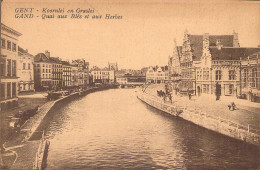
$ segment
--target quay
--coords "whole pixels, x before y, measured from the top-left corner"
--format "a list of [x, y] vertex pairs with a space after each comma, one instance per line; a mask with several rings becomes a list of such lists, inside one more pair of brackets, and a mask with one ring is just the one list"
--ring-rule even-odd
[[[216, 106], [217, 112], [223, 113], [220, 116], [213, 113], [213, 108], [208, 109], [206, 105], [208, 104], [204, 102], [204, 106], [200, 107], [198, 103], [192, 104], [187, 98], [176, 96], [173, 97], [174, 99], [172, 103], [168, 102], [164, 102], [162, 99], [151, 93], [151, 88], [146, 92], [140, 91], [137, 96], [138, 99], [151, 106], [157, 109], [167, 113], [171, 115], [176, 116], [193, 123], [197, 125], [213, 131], [245, 142], [256, 146], [260, 146], [260, 132], [258, 127], [255, 126], [260, 125], [257, 123], [253, 125], [249, 124], [245, 124], [246, 121], [242, 123], [240, 120], [240, 123], [227, 115], [232, 113], [226, 107], [223, 103]], [[207, 103], [214, 102], [207, 98]]]
[[45, 162], [47, 158], [47, 149], [50, 144], [48, 140], [44, 140], [44, 137], [40, 138], [42, 139], [32, 138], [36, 132], [37, 134], [37, 129], [47, 114], [54, 108], [56, 104], [66, 101], [70, 101], [84, 96], [88, 94], [93, 92], [105, 90], [118, 87], [113, 85], [109, 85], [111, 86], [106, 86], [89, 88], [85, 90], [77, 92], [72, 93], [66, 96], [62, 96], [58, 99], [53, 101], [49, 101], [40, 107], [35, 115], [26, 121], [22, 126], [20, 130], [14, 140], [8, 141], [3, 144], [3, 148], [7, 151], [13, 152], [11, 153], [16, 156], [16, 157], [10, 169], [43, 169]]

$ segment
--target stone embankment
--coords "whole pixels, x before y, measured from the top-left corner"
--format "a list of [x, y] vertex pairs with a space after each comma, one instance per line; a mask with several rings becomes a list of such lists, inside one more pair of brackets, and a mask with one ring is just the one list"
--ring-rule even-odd
[[[11, 169], [16, 169], [20, 167], [22, 167], [22, 169], [31, 169], [35, 168], [36, 167], [38, 168], [42, 166], [42, 162], [44, 158], [44, 155], [46, 155], [45, 151], [46, 146], [49, 145], [48, 141], [46, 140], [34, 141], [30, 141], [30, 139], [36, 131], [38, 127], [41, 123], [44, 118], [55, 105], [66, 100], [72, 100], [88, 94], [93, 92], [100, 91], [108, 89], [115, 88], [115, 86], [106, 86], [102, 87], [98, 87], [90, 88], [86, 90], [78, 92], [75, 92], [67, 96], [63, 96], [60, 98], [56, 100], [47, 102], [38, 109], [37, 114], [36, 114], [25, 122], [21, 128], [21, 130], [15, 140], [7, 142], [4, 145], [6, 149], [13, 150], [15, 151], [17, 156], [15, 160], [15, 161], [11, 167]], [[33, 166], [34, 163], [34, 167]]]
[[[252, 128], [255, 126], [246, 125], [236, 122], [233, 120], [227, 119], [210, 112], [209, 110], [205, 109], [207, 107], [198, 107], [187, 104], [190, 102], [186, 98], [186, 102], [181, 102], [177, 99], [171, 103], [169, 102], [165, 102], [160, 98], [153, 94], [156, 93], [150, 93], [151, 89], [150, 89], [145, 92], [140, 92], [137, 97], [144, 102], [160, 110], [170, 114], [174, 116], [178, 116], [195, 124], [208, 129], [225, 135], [257, 146], [260, 146], [260, 132], [258, 128]], [[222, 107], [227, 107], [223, 105]]]

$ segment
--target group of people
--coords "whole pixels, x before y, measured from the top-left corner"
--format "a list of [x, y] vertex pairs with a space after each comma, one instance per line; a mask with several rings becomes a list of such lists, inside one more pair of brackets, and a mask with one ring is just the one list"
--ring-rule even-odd
[[163, 97], [164, 102], [166, 102], [167, 97], [172, 104], [172, 94], [171, 94], [169, 89], [166, 83], [165, 88], [165, 92], [162, 90], [157, 90], [157, 94], [159, 97]]

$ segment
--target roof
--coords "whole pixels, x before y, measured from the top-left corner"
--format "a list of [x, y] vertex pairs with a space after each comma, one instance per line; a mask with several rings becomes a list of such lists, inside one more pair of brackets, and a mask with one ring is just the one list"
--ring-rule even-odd
[[33, 55], [29, 53], [28, 54], [28, 50], [25, 50], [19, 46], [18, 47], [18, 55], [27, 55], [33, 57]]
[[248, 56], [253, 54], [257, 52], [260, 52], [260, 48], [253, 48], [239, 47], [235, 48], [235, 47], [230, 48], [226, 47], [222, 47], [219, 51], [219, 49], [215, 47], [210, 47], [211, 57], [212, 55], [212, 60], [240, 60], [240, 56], [243, 59], [247, 58]]
[[[190, 42], [192, 54], [193, 54], [193, 60], [200, 60], [201, 55], [202, 57], [203, 49], [203, 35], [189, 35]], [[219, 38], [220, 39], [223, 46], [224, 47], [233, 47], [233, 35], [209, 35], [209, 42], [210, 46], [212, 46], [216, 47], [216, 42]]]
[[61, 60], [57, 57], [50, 57], [50, 61], [51, 60], [56, 63], [61, 64], [62, 64]]
[[34, 61], [37, 62], [44, 62], [53, 63], [54, 61], [49, 58], [43, 53], [39, 53], [35, 56]]

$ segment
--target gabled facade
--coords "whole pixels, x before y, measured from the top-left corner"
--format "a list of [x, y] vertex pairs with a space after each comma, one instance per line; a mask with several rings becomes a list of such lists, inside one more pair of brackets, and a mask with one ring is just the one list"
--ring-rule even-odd
[[260, 51], [260, 48], [248, 48], [240, 47], [238, 39], [238, 35], [235, 31], [230, 35], [209, 35], [208, 33], [201, 35], [192, 35], [185, 31], [184, 36], [181, 55], [180, 54], [181, 81], [179, 84], [179, 90], [184, 91], [188, 89], [193, 89], [194, 93], [198, 95], [205, 94], [214, 94], [216, 90], [216, 85], [218, 82], [221, 91], [221, 95], [240, 95], [240, 58], [244, 58], [249, 55], [253, 54], [255, 52]]
[[168, 70], [168, 66], [162, 67], [157, 67], [159, 66], [154, 67], [150, 66], [147, 71], [146, 74], [146, 82], [153, 83], [162, 83], [168, 81], [169, 77]]
[[1, 23], [1, 46], [0, 67], [0, 111], [2, 110], [6, 110], [17, 106], [18, 104], [18, 78], [17, 71], [18, 49], [18, 40], [19, 38], [22, 34], [15, 30]]

